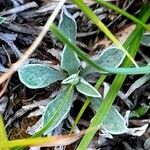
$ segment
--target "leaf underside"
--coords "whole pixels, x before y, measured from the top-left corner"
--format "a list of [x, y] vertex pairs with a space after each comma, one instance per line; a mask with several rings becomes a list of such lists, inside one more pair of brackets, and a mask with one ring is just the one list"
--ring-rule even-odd
[[[73, 42], [75, 42], [76, 39], [77, 29], [76, 21], [73, 18], [65, 8], [64, 7], [61, 14], [61, 18], [59, 23], [59, 27], [60, 29], [64, 34], [66, 36]], [[65, 45], [63, 51], [61, 61], [61, 68], [67, 71], [69, 75], [76, 73], [77, 73], [78, 69], [80, 66], [80, 62], [75, 52], [71, 50], [70, 49], [67, 45]]]
[[55, 70], [43, 64], [28, 64], [22, 67], [18, 70], [19, 77], [21, 82], [29, 88], [33, 89], [42, 88], [43, 88], [59, 80], [63, 80], [65, 77], [65, 75], [61, 72]]

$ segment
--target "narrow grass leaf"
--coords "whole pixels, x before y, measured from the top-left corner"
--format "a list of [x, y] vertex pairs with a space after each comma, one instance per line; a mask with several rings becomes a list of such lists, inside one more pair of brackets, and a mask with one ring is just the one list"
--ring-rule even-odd
[[110, 9], [116, 11], [114, 12], [118, 12], [118, 13], [123, 15], [137, 24], [141, 25], [142, 27], [149, 31], [150, 31], [150, 26], [147, 25], [137, 18], [125, 11], [126, 10], [121, 9], [118, 7], [104, 0], [96, 0], [97, 2], [106, 7]]
[[[72, 126], [71, 130], [70, 131], [71, 134], [72, 132], [73, 131], [75, 127], [78, 123], [82, 115], [89, 104], [91, 100], [91, 97], [88, 97], [85, 101], [85, 102], [77, 116], [73, 125]], [[135, 31], [131, 33], [131, 34], [126, 41], [125, 40], [124, 46], [127, 47], [131, 44], [137, 35], [139, 31], [137, 30], [135, 30]], [[104, 80], [106, 77], [106, 75], [101, 75], [97, 82], [96, 83], [95, 88], [98, 89], [98, 88]]]
[[[65, 7], [62, 10], [61, 16], [59, 24], [59, 27], [60, 29], [66, 37], [67, 37], [73, 42], [75, 42], [76, 38], [77, 31], [77, 27], [76, 22], [69, 12], [67, 11]], [[78, 69], [80, 66], [80, 62], [75, 52], [69, 49], [71, 48], [67, 46], [67, 43], [64, 47], [61, 60], [61, 68], [67, 71], [70, 75], [76, 73], [77, 73]]]
[[[7, 134], [5, 128], [2, 116], [0, 113], [0, 138], [1, 136], [0, 142], [7, 142], [8, 140]], [[1, 150], [9, 150], [9, 148], [8, 147], [2, 148], [0, 146]]]
[[96, 97], [101, 97], [101, 94], [90, 84], [85, 80], [82, 78], [80, 78], [80, 80], [78, 84], [77, 83], [76, 88], [78, 91], [79, 92], [87, 96]]
[[0, 148], [4, 148], [8, 147], [13, 149], [14, 148], [19, 146], [26, 147], [32, 147], [36, 146], [41, 147], [52, 147], [56, 146], [57, 147], [58, 145], [65, 146], [73, 143], [79, 139], [85, 132], [86, 131], [82, 131], [78, 134], [64, 135], [60, 135], [45, 137], [38, 137], [34, 138], [20, 139], [9, 141], [3, 141], [1, 142], [0, 140]]
[[65, 79], [65, 77], [64, 73], [63, 73], [59, 71], [57, 71], [51, 68], [46, 65], [40, 64], [28, 64], [24, 66], [19, 69], [18, 72], [20, 81], [29, 88], [33, 89], [42, 88], [47, 86], [59, 80], [61, 80]]

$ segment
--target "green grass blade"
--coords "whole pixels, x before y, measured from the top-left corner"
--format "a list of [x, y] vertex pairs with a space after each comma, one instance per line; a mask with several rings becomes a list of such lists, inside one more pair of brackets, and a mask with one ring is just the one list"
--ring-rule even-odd
[[122, 45], [110, 31], [103, 23], [95, 14], [82, 0], [72, 0], [84, 13], [88, 16], [95, 25], [97, 25], [97, 26], [101, 31], [105, 33], [105, 34], [117, 47], [121, 49], [132, 62], [136, 67], [138, 67], [137, 63], [135, 61], [132, 57]]
[[122, 9], [121, 9], [118, 7], [106, 1], [102, 0], [96, 0], [97, 2], [106, 7], [119, 13], [131, 20], [137, 24], [141, 25], [142, 27], [149, 31], [150, 31], [150, 26], [147, 25], [140, 20], [135, 17]]
[[62, 32], [54, 25], [54, 24], [50, 26], [50, 29], [54, 34], [57, 38], [65, 44], [67, 44], [70, 48], [72, 50], [76, 52], [78, 56], [79, 57], [86, 62], [91, 66], [97, 70], [97, 71], [101, 73], [106, 72], [112, 73], [115, 74], [119, 73], [120, 74], [149, 74], [150, 72], [150, 66], [146, 66], [137, 68], [131, 67], [133, 68], [123, 68], [107, 67], [103, 67], [101, 66], [91, 59], [89, 55], [84, 52], [78, 47], [75, 44], [68, 40], [68, 38], [64, 36]]
[[[117, 95], [117, 94], [122, 86], [123, 83], [126, 77], [126, 75], [116, 75], [116, 76], [111, 86], [109, 91], [99, 108], [90, 125], [89, 129], [92, 128], [96, 127], [100, 127], [100, 124], [101, 126], [103, 120], [110, 109]], [[138, 35], [133, 42], [130, 49], [130, 54], [134, 57], [136, 54], [143, 32], [142, 28], [139, 26], [135, 29], [140, 31]], [[89, 144], [96, 132], [96, 130], [91, 132], [85, 134], [85, 135], [79, 145], [77, 149], [78, 150], [80, 150], [87, 149], [87, 148]], [[146, 22], [147, 18], [148, 20], [150, 8], [148, 8], [147, 11], [144, 11], [145, 14], [143, 18], [142, 19], [143, 22]], [[131, 64], [130, 60], [126, 58], [124, 62], [123, 61], [123, 66], [125, 66], [126, 67], [131, 65]]]
[[[0, 141], [5, 142], [9, 141], [8, 140], [7, 135], [4, 124], [3, 119], [1, 113], [0, 116], [0, 137], [1, 137]], [[1, 150], [9, 150], [9, 148], [1, 148]]]
[[0, 148], [4, 148], [8, 147], [12, 149], [10, 150], [12, 150], [14, 146], [15, 147], [20, 146], [25, 147], [27, 147], [22, 150], [30, 149], [28, 148], [31, 147], [42, 147], [40, 148], [47, 147], [49, 149], [54, 149], [49, 147], [57, 147], [59, 145], [65, 146], [75, 142], [77, 140], [85, 133], [83, 132], [82, 132], [78, 134], [73, 134], [69, 136], [70, 135], [60, 135], [44, 137], [40, 137], [24, 139], [20, 139], [8, 141], [3, 141], [1, 142], [0, 140]]

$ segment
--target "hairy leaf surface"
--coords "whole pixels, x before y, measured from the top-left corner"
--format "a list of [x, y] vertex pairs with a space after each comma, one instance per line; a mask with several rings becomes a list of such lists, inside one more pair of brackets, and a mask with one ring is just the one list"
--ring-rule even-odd
[[79, 92], [87, 96], [94, 97], [101, 97], [101, 94], [90, 84], [85, 80], [82, 78], [80, 78], [80, 80], [78, 84], [77, 83], [76, 88], [78, 91]]
[[[108, 133], [116, 135], [121, 134], [128, 132], [128, 130], [125, 119], [124, 119], [114, 106], [112, 106], [109, 112], [106, 116], [102, 124], [102, 129], [103, 127], [104, 131], [108, 132]], [[96, 112], [98, 108], [102, 101], [102, 99], [94, 98], [92, 98], [91, 103], [92, 105], [95, 110]]]
[[[64, 34], [66, 36], [72, 41], [75, 42], [76, 39], [77, 29], [76, 21], [73, 18], [65, 8], [64, 7], [61, 14], [61, 18], [59, 23], [59, 27], [60, 29]], [[70, 49], [67, 45], [65, 45], [63, 51], [61, 61], [61, 68], [67, 71], [70, 75], [76, 73], [77, 73], [78, 69], [80, 66], [80, 62], [76, 54], [76, 53], [71, 50]]]
[[18, 70], [19, 77], [21, 82], [29, 88], [33, 89], [42, 88], [47, 86], [59, 80], [61, 80], [65, 79], [65, 75], [62, 72], [58, 71], [55, 70], [45, 65], [41, 64], [28, 64], [22, 67]]
[[[96, 62], [97, 63], [102, 66], [111, 67], [118, 67], [122, 62], [125, 57], [124, 53], [118, 48], [114, 46], [111, 46], [107, 48], [97, 57]], [[90, 73], [95, 72], [95, 71], [92, 67], [88, 66], [84, 69], [83, 69], [82, 73], [81, 71], [82, 76], [85, 76], [89, 74]]]
[[49, 102], [49, 104], [48, 104], [42, 117], [42, 120], [43, 126], [47, 124], [48, 122], [49, 124], [49, 129], [43, 134], [47, 134], [56, 128], [62, 121], [63, 120], [65, 119], [67, 115], [70, 110], [72, 103], [73, 90], [73, 86], [69, 86], [71, 85], [67, 86], [68, 87], [64, 89], [66, 90], [61, 91], [61, 92], [56, 98]]

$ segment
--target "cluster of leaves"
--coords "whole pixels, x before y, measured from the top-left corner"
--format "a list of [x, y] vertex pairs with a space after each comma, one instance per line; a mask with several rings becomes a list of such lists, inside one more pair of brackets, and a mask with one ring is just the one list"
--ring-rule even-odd
[[[41, 130], [43, 135], [49, 134], [66, 118], [71, 108], [73, 100], [73, 96], [75, 88], [80, 93], [86, 96], [93, 97], [91, 103], [96, 112], [98, 106], [99, 106], [103, 99], [100, 93], [89, 83], [83, 78], [93, 72], [97, 72], [92, 67], [88, 65], [84, 68], [81, 64], [80, 60], [75, 52], [70, 49], [70, 48], [66, 43], [63, 50], [61, 60], [61, 71], [55, 70], [47, 65], [45, 64], [27, 64], [21, 67], [18, 71], [20, 80], [28, 87], [34, 89], [43, 88], [57, 81], [62, 81], [61, 93], [54, 99], [50, 101], [46, 108], [42, 117], [42, 126], [45, 130]], [[121, 115], [115, 107], [113, 106], [105, 118], [102, 125], [103, 131], [109, 134], [116, 134], [129, 133], [131, 129], [127, 128], [128, 123]], [[104, 51], [100, 55], [96, 57], [94, 61], [101, 66], [108, 67], [117, 67], [124, 61], [125, 55], [119, 48], [114, 46], [111, 46], [103, 50]], [[71, 42], [75, 42], [76, 40], [77, 27], [76, 22], [66, 9], [65, 10], [65, 6], [62, 11], [60, 20], [59, 24], [59, 28], [62, 32]], [[144, 34], [142, 41], [142, 45], [147, 45], [149, 36], [148, 34]], [[108, 72], [102, 72], [105, 74]]]
[[[102, 114], [105, 118], [102, 123], [102, 129], [104, 133], [115, 134], [119, 134], [133, 132], [133, 130], [129, 129], [127, 120], [121, 116], [117, 109], [113, 106], [111, 106], [114, 98], [121, 86], [126, 76], [127, 75], [117, 75], [110, 89], [108, 96], [104, 97], [89, 83], [85, 79], [86, 76], [93, 72], [97, 71], [103, 74], [112, 73], [133, 74], [137, 74], [150, 73], [149, 67], [131, 68], [117, 68], [123, 61], [126, 54], [131, 61], [136, 65], [136, 63], [132, 56], [134, 56], [139, 43], [136, 40], [141, 38], [136, 38], [135, 43], [137, 43], [137, 45], [130, 49], [134, 51], [134, 55], [130, 55], [111, 33], [105, 26], [89, 8], [81, 1], [73, 0], [74, 3], [86, 14], [87, 14], [91, 21], [95, 23], [118, 47], [113, 46], [109, 47], [102, 52], [95, 60], [91, 60], [88, 56], [74, 45], [76, 38], [77, 26], [75, 21], [65, 8], [63, 8], [59, 25], [60, 33], [55, 26], [51, 26], [51, 30], [61, 41], [65, 43], [61, 59], [60, 71], [54, 69], [50, 67], [46, 64], [40, 63], [27, 63], [22, 66], [18, 71], [19, 77], [22, 83], [28, 87], [32, 89], [42, 88], [46, 87], [55, 82], [60, 81], [62, 85], [60, 92], [47, 106], [42, 117], [42, 128], [31, 137], [50, 134], [67, 116], [71, 108], [73, 100], [73, 95], [75, 90], [84, 95], [92, 97], [91, 104], [94, 109], [96, 114], [91, 123], [90, 127], [101, 125], [100, 122], [102, 119]], [[112, 5], [102, 0], [96, 0], [100, 3], [109, 8], [113, 9], [137, 23], [149, 31], [150, 31], [149, 27], [142, 22], [131, 15]], [[143, 45], [150, 46], [150, 33], [145, 33], [141, 41]], [[80, 144], [78, 149], [83, 149], [81, 145], [86, 146], [92, 137], [94, 133], [89, 133], [88, 140], [85, 140], [87, 136], [86, 134], [82, 141], [86, 141], [86, 144]], [[104, 103], [107, 104], [107, 110], [105, 109], [100, 117], [98, 119], [98, 114], [100, 114], [100, 110], [105, 106]], [[84, 68], [78, 56], [86, 62], [90, 64]], [[145, 106], [143, 113], [143, 108], [136, 111], [140, 115], [145, 112]], [[4, 22], [6, 18], [0, 17], [0, 23]], [[126, 65], [123, 66], [127, 67], [130, 66], [128, 62], [124, 61]], [[146, 81], [149, 80], [149, 75], [146, 75]], [[149, 17], [148, 13], [146, 13], [145, 18]], [[118, 86], [113, 85], [120, 81]], [[5, 71], [1, 65], [0, 69]], [[125, 49], [130, 45], [126, 44]], [[139, 26], [136, 31], [140, 31]], [[109, 104], [104, 102], [107, 100]], [[109, 113], [105, 116], [107, 111]], [[141, 33], [138, 35], [142, 35], [142, 31]], [[145, 129], [148, 126], [144, 126]]]
[[[87, 65], [84, 69], [81, 65], [81, 63], [77, 55], [77, 54], [70, 49], [66, 43], [63, 50], [61, 60], [61, 71], [55, 70], [47, 65], [45, 64], [27, 64], [21, 67], [18, 71], [19, 77], [22, 83], [28, 87], [34, 89], [43, 88], [57, 81], [61, 81], [62, 87], [61, 93], [54, 99], [50, 101], [45, 110], [42, 118], [43, 128], [46, 124], [50, 124], [44, 133], [45, 135], [53, 131], [66, 117], [71, 108], [73, 100], [72, 99], [75, 88], [80, 93], [86, 96], [90, 96], [91, 97], [96, 98], [100, 101], [102, 97], [100, 93], [89, 83], [83, 78], [95, 70], [91, 67]], [[123, 52], [119, 48], [112, 46], [103, 51], [94, 61], [102, 66], [117, 67], [121, 64], [125, 56]], [[75, 42], [76, 38], [77, 28], [76, 22], [73, 18], [64, 7], [61, 14], [61, 18], [59, 24], [59, 28], [65, 36], [69, 38], [70, 41]], [[110, 113], [109, 112], [110, 117], [106, 117], [105, 124], [105, 129], [107, 122], [114, 124], [112, 129], [107, 130], [115, 130], [109, 133], [115, 134], [114, 133], [118, 134], [123, 133], [119, 130], [123, 130], [122, 127], [126, 123], [120, 120], [120, 129], [117, 125], [115, 128], [116, 121], [117, 123], [121, 116], [117, 110], [114, 107]], [[114, 116], [114, 122], [110, 122], [110, 118], [112, 119]], [[112, 113], [116, 113], [112, 117]]]

